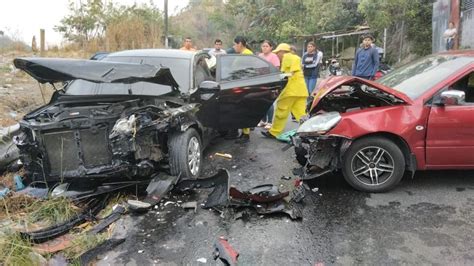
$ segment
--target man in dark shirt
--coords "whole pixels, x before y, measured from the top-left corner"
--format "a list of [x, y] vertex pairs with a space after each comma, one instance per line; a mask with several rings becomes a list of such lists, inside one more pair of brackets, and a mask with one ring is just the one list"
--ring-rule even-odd
[[378, 68], [379, 64], [379, 56], [376, 48], [372, 44], [374, 40], [373, 36], [369, 34], [363, 36], [363, 40], [362, 47], [356, 52], [354, 64], [352, 70], [352, 75], [366, 79], [373, 80], [375, 74]]

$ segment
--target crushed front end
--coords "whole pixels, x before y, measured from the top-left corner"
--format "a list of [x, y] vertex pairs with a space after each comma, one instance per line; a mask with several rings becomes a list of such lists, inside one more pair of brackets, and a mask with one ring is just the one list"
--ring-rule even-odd
[[302, 167], [299, 174], [304, 179], [311, 179], [339, 169], [341, 167], [342, 157], [347, 149], [351, 145], [351, 140], [344, 137], [328, 134], [326, 134], [340, 122], [341, 116], [339, 112], [334, 111], [330, 112], [318, 114], [308, 119], [303, 119], [301, 124], [292, 140], [295, 150], [297, 160]]
[[342, 157], [347, 149], [351, 145], [351, 140], [343, 137], [335, 136], [326, 136], [322, 135], [316, 136], [305, 136], [297, 135], [291, 139], [293, 139], [293, 144], [295, 148], [296, 157], [298, 162], [302, 167], [299, 173], [302, 179], [306, 180], [315, 178], [334, 171], [341, 168]]
[[108, 101], [104, 99], [87, 104], [67, 103], [60, 101], [46, 106], [26, 116], [20, 123], [22, 133], [16, 137], [15, 142], [20, 151], [20, 157], [24, 165], [26, 175], [33, 181], [77, 181], [83, 179], [89, 180], [98, 178], [105, 180], [110, 177], [127, 179], [147, 177], [162, 167], [162, 160], [166, 158], [167, 147], [167, 132], [171, 130], [179, 130], [194, 106], [175, 103], [154, 99], [140, 99], [136, 98], [123, 101]]

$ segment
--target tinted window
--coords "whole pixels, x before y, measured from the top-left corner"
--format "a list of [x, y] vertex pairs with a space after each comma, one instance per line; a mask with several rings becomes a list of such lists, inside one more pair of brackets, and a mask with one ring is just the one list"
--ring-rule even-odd
[[377, 82], [402, 92], [412, 99], [415, 99], [433, 87], [461, 69], [474, 61], [474, 58], [470, 57], [464, 57], [444, 55], [432, 55], [416, 61], [400, 68], [388, 74], [377, 81]]
[[229, 55], [225, 56], [221, 56], [220, 71], [220, 81], [227, 81], [236, 80], [254, 77], [256, 76], [279, 72], [279, 70], [272, 65], [266, 61], [260, 58], [255, 56], [245, 55]]
[[113, 95], [125, 95], [129, 94], [138, 95], [148, 95], [157, 96], [172, 92], [172, 88], [169, 86], [146, 82], [139, 82], [131, 84], [115, 83], [96, 83], [83, 80], [76, 80], [69, 84], [66, 88], [66, 94], [71, 95], [100, 95], [104, 94]]
[[186, 92], [190, 89], [191, 85], [190, 78], [190, 60], [188, 59], [177, 58], [155, 57], [129, 57], [113, 56], [108, 56], [103, 59], [104, 61], [127, 62], [148, 64], [158, 66], [164, 66], [169, 68], [174, 78], [179, 85], [182, 92]]

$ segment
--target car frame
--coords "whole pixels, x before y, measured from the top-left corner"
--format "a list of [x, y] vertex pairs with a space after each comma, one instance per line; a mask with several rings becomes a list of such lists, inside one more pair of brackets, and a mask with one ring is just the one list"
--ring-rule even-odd
[[348, 183], [356, 189], [368, 192], [383, 192], [394, 188], [407, 171], [413, 175], [418, 170], [457, 169], [474, 169], [474, 87], [474, 51], [464, 50], [431, 55], [394, 70], [376, 82], [354, 77], [333, 77], [322, 82], [310, 108], [310, 118], [301, 124], [293, 141], [298, 162], [303, 166], [303, 176], [307, 179], [315, 178], [327, 173], [340, 170]]

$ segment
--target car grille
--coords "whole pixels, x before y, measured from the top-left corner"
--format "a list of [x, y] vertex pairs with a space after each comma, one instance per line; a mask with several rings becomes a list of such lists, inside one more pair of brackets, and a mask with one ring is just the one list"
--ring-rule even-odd
[[[49, 132], [44, 134], [43, 137], [44, 144], [49, 161], [51, 175], [60, 175], [61, 171], [67, 171], [76, 170], [82, 162], [86, 168], [91, 168], [103, 165], [110, 164], [111, 160], [111, 154], [108, 148], [108, 133], [106, 128], [98, 128], [94, 130], [86, 129], [73, 131]], [[75, 141], [80, 138], [79, 142]], [[77, 133], [77, 139], [75, 136]]]

